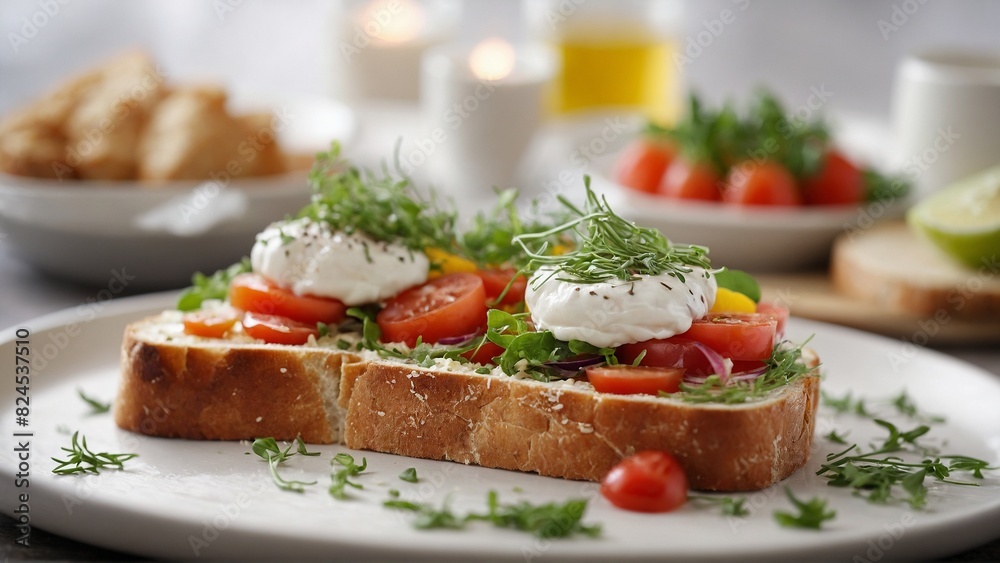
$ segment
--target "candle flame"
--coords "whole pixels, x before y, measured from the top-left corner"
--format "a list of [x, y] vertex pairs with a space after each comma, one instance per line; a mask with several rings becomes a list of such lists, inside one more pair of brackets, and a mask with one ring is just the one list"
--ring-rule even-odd
[[418, 36], [424, 27], [426, 16], [423, 8], [419, 3], [412, 0], [374, 0], [365, 6], [358, 16], [356, 22], [364, 32], [376, 39], [386, 43], [398, 44], [411, 40]]
[[477, 78], [485, 80], [499, 80], [507, 76], [512, 72], [515, 61], [515, 53], [513, 47], [507, 42], [499, 38], [491, 38], [482, 41], [472, 51], [469, 60], [470, 67], [473, 73]]

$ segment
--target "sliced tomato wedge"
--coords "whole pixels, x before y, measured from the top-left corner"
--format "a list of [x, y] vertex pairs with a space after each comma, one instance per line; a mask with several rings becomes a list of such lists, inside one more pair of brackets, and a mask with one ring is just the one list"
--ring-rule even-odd
[[598, 392], [617, 394], [641, 394], [656, 395], [660, 392], [673, 393], [679, 391], [685, 369], [622, 365], [612, 366], [589, 367], [585, 370], [588, 380]]
[[700, 342], [710, 347], [726, 358], [734, 360], [767, 360], [774, 350], [777, 320], [769, 314], [754, 313], [750, 314], [721, 313], [719, 314], [710, 314], [704, 319], [695, 320], [689, 330], [678, 336]]
[[493, 365], [493, 358], [500, 355], [504, 352], [504, 348], [491, 341], [486, 341], [478, 348], [465, 353], [463, 357], [473, 362], [485, 365]]
[[434, 343], [443, 338], [474, 334], [485, 329], [487, 307], [483, 280], [478, 275], [467, 273], [456, 273], [440, 277], [404, 291], [387, 302], [386, 306], [378, 313], [376, 320], [382, 332], [382, 340], [386, 342], [402, 342], [414, 347], [419, 336], [425, 342]]
[[621, 364], [633, 365], [642, 353], [646, 352], [637, 365], [664, 368], [683, 368], [689, 373], [701, 375], [708, 375], [714, 373], [710, 363], [703, 353], [696, 348], [696, 344], [690, 339], [678, 337], [672, 337], [665, 339], [653, 339], [641, 342], [621, 345], [616, 351], [616, 357]]
[[346, 306], [337, 299], [304, 295], [300, 296], [287, 289], [277, 286], [259, 274], [247, 273], [235, 277], [230, 284], [229, 300], [233, 306], [243, 310], [268, 315], [275, 315], [289, 318], [293, 320], [315, 325], [316, 323], [339, 324], [345, 316]]
[[624, 459], [613, 467], [601, 482], [601, 493], [612, 504], [623, 509], [644, 512], [668, 512], [681, 506], [687, 501], [688, 481], [683, 468], [676, 458], [668, 453], [660, 451], [642, 451]]
[[757, 313], [769, 315], [775, 318], [776, 322], [776, 337], [780, 339], [784, 334], [785, 326], [790, 314], [789, 308], [778, 304], [772, 303], [760, 302], [757, 306]]
[[513, 278], [513, 283], [498, 305], [515, 305], [523, 302], [528, 280], [522, 275], [517, 275], [517, 270], [511, 268], [479, 270], [475, 273], [483, 280], [486, 297], [488, 302], [492, 303], [503, 293]]
[[234, 308], [226, 306], [203, 310], [194, 311], [185, 314], [183, 318], [184, 329], [185, 333], [196, 336], [212, 338], [223, 338], [241, 317], [242, 313]]
[[311, 324], [301, 322], [281, 316], [264, 314], [252, 312], [247, 312], [244, 316], [242, 323], [245, 331], [251, 337], [273, 344], [280, 344], [297, 345], [306, 343], [310, 335], [318, 336], [319, 332], [315, 323]]

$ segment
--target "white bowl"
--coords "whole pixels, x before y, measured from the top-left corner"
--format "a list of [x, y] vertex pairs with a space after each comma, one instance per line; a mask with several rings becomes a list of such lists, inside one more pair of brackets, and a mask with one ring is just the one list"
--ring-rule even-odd
[[719, 203], [672, 200], [626, 188], [597, 173], [592, 178], [592, 188], [606, 196], [611, 207], [620, 215], [642, 226], [656, 228], [673, 242], [706, 246], [713, 266], [723, 266], [760, 273], [770, 273], [800, 271], [824, 266], [835, 238], [841, 233], [866, 228], [878, 220], [899, 216], [905, 207], [904, 202], [875, 203], [868, 206], [775, 208], [738, 206]]
[[[908, 196], [887, 204], [878, 202], [859, 206], [808, 206], [789, 208], [732, 205], [720, 203], [670, 199], [637, 191], [621, 185], [611, 179], [615, 155], [609, 155], [594, 162], [591, 174], [594, 190], [605, 194], [612, 208], [622, 216], [640, 225], [658, 229], [673, 242], [707, 246], [713, 267], [723, 266], [761, 273], [795, 272], [826, 266], [834, 239], [841, 233], [864, 229], [881, 220], [900, 217], [910, 202]], [[839, 114], [833, 124], [835, 144], [848, 158], [884, 170], [889, 169], [888, 156], [892, 143], [889, 125], [880, 120], [853, 114]]]
[[[89, 285], [105, 287], [113, 280], [128, 280], [127, 291], [143, 291], [187, 286], [194, 271], [213, 272], [249, 255], [256, 234], [271, 222], [295, 213], [310, 200], [305, 169], [280, 175], [233, 180], [223, 187], [217, 182], [173, 182], [152, 186], [131, 181], [90, 181], [62, 182], [0, 174], [0, 231], [13, 254], [50, 275]], [[289, 102], [281, 106], [297, 118], [278, 135], [283, 147], [298, 152], [324, 150], [332, 139], [349, 140], [355, 130], [355, 119], [348, 108], [330, 101], [314, 99]]]

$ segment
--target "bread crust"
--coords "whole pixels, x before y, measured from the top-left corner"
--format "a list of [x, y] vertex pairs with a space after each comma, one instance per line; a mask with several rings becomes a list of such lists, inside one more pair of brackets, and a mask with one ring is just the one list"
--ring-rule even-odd
[[809, 456], [819, 397], [819, 377], [807, 376], [757, 402], [740, 405], [693, 404], [649, 396], [600, 394], [585, 386], [540, 382], [458, 368], [423, 369], [401, 362], [378, 360], [325, 347], [272, 345], [165, 336], [152, 329], [169, 324], [159, 316], [126, 327], [122, 350], [122, 378], [115, 409], [115, 420], [121, 428], [152, 436], [216, 440], [245, 440], [267, 436], [287, 441], [299, 436], [308, 443], [343, 443], [350, 448], [514, 470], [578, 480], [598, 481], [623, 457], [645, 449], [669, 451], [681, 461], [693, 489], [723, 491], [760, 490], [783, 479], [802, 466]]
[[863, 232], [843, 234], [835, 241], [831, 256], [830, 273], [833, 286], [840, 294], [880, 306], [887, 309], [926, 318], [948, 317], [952, 316], [970, 319], [996, 319], [1000, 314], [1000, 282], [987, 263], [977, 269], [965, 268], [941, 254], [928, 242], [920, 239], [904, 222], [885, 222], [877, 225]]
[[341, 411], [335, 405], [343, 363], [360, 360], [357, 356], [324, 348], [216, 343], [196, 344], [154, 340], [139, 335], [143, 322], [126, 328], [122, 350], [122, 377], [114, 411], [116, 423], [124, 429], [152, 436], [207, 440], [239, 440], [270, 436], [280, 440], [291, 440], [300, 435], [305, 442], [321, 444], [337, 443], [340, 439]]
[[695, 405], [659, 398], [602, 394], [580, 388], [558, 387], [529, 380], [417, 369], [401, 364], [370, 362], [362, 372], [357, 365], [341, 381], [341, 406], [347, 410], [344, 443], [351, 448], [537, 473], [541, 475], [598, 482], [622, 457], [647, 449], [668, 451], [680, 459], [693, 489], [720, 491], [756, 491], [782, 480], [803, 465], [809, 456], [819, 397], [819, 377], [803, 377], [767, 400], [744, 405]]

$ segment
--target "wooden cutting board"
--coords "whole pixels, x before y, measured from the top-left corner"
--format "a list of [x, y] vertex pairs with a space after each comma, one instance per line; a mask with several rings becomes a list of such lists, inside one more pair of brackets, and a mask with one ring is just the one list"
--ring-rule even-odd
[[995, 264], [984, 264], [983, 268], [970, 270], [957, 266], [900, 222], [889, 222], [858, 233], [844, 234], [835, 243], [831, 261], [831, 271], [802, 274], [756, 275], [766, 299], [787, 305], [795, 316], [840, 324], [901, 339], [910, 342], [935, 346], [1000, 344], [1000, 272]]

